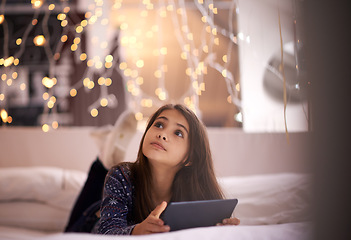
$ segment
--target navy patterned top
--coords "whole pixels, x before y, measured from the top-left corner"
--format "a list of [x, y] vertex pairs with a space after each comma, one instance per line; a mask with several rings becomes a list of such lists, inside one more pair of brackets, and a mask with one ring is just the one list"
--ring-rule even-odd
[[101, 211], [101, 217], [92, 231], [95, 233], [102, 234], [125, 235], [130, 235], [135, 225], [132, 214], [134, 195], [134, 186], [131, 180], [131, 172], [130, 168], [132, 163], [123, 163], [109, 170], [106, 177], [100, 211]]

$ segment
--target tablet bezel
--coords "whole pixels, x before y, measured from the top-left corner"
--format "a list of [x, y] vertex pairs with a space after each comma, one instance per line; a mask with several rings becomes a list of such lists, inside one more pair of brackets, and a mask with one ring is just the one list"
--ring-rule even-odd
[[238, 202], [238, 199], [220, 199], [218, 200], [206, 200], [198, 201], [176, 202], [172, 202], [168, 204], [168, 205], [161, 215], [160, 218], [164, 221], [165, 225], [169, 225], [172, 231], [191, 228], [199, 227], [203, 227], [214, 226], [218, 223], [221, 223], [224, 218], [230, 218]]

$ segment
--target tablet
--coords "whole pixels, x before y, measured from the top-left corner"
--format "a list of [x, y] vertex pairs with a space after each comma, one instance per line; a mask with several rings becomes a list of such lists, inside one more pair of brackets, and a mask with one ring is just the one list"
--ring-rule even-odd
[[173, 231], [190, 228], [201, 227], [214, 226], [218, 223], [221, 223], [224, 218], [230, 218], [238, 202], [238, 199], [223, 199], [219, 200], [207, 200], [199, 201], [177, 202], [170, 202], [163, 212], [160, 217], [164, 222], [165, 224], [170, 226], [171, 231]]

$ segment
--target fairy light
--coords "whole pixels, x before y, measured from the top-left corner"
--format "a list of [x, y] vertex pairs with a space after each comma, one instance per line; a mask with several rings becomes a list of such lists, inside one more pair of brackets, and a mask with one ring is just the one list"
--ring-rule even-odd
[[139, 68], [145, 67], [144, 66], [144, 61], [141, 59], [140, 59], [136, 62], [136, 66]]
[[106, 107], [108, 104], [108, 100], [106, 98], [102, 98], [100, 101], [100, 105], [103, 107]]
[[8, 114], [6, 110], [5, 109], [1, 109], [0, 116], [1, 114], [1, 118], [3, 122], [6, 122], [7, 118], [8, 118]]
[[87, 54], [86, 53], [82, 53], [80, 56], [80, 59], [81, 61], [85, 61], [87, 58]]
[[46, 101], [49, 97], [50, 96], [49, 93], [45, 92], [45, 94], [44, 92], [42, 96], [43, 100], [45, 100]]
[[50, 11], [54, 10], [56, 6], [54, 5], [56, 4], [50, 4], [48, 7], [48, 8]]
[[95, 108], [93, 108], [90, 112], [91, 116], [93, 117], [97, 117], [99, 113], [97, 109]]
[[3, 61], [5, 62], [2, 64], [6, 67], [7, 67], [11, 66], [14, 62], [14, 57], [12, 56], [7, 58]]
[[55, 78], [44, 77], [42, 80], [42, 83], [45, 87], [50, 88], [52, 88], [55, 84], [56, 86], [57, 80], [56, 78]]
[[70, 90], [70, 95], [71, 97], [75, 97], [77, 94], [77, 89], [73, 88]]
[[105, 78], [104, 77], [101, 77], [98, 79], [98, 83], [100, 86], [105, 84]]
[[[168, 68], [163, 59], [172, 51], [161, 43], [154, 49], [150, 55], [160, 59], [157, 68], [152, 70], [154, 75], [158, 82], [155, 92], [156, 96], [149, 97], [140, 86], [144, 84], [144, 74], [142, 70], [145, 66], [150, 67], [149, 60], [137, 52], [133, 60], [128, 66], [127, 61], [117, 62], [115, 54], [108, 54], [100, 59], [93, 56], [89, 56], [80, 49], [81, 41], [80, 35], [88, 25], [97, 24], [104, 26], [110, 24], [108, 18], [104, 17], [104, 0], [94, 0], [94, 3], [90, 4], [83, 20], [74, 26], [69, 26], [68, 15], [70, 8], [66, 6], [61, 13], [57, 14], [57, 18], [61, 23], [61, 27], [68, 31], [77, 33], [70, 45], [72, 51], [76, 56], [76, 61], [86, 61], [87, 71], [80, 81], [75, 85], [70, 87], [69, 95], [75, 98], [81, 86], [87, 90], [96, 87], [111, 86], [112, 80], [107, 76], [101, 77], [95, 82], [90, 79], [92, 71], [102, 69], [107, 71], [109, 76], [112, 69], [119, 68], [126, 79], [126, 87], [128, 91], [141, 106], [148, 108], [161, 103], [157, 100], [163, 101], [167, 100], [168, 94], [164, 84]], [[207, 66], [211, 67], [209, 63], [213, 59], [205, 60], [207, 55], [213, 53], [213, 45], [220, 45], [218, 34], [223, 34], [220, 28], [214, 25], [213, 14], [217, 14], [218, 10], [213, 3], [207, 4], [202, 0], [195, 1], [207, 10], [206, 14], [202, 12], [200, 19], [210, 37], [202, 39], [200, 47], [195, 45], [197, 36], [189, 27], [185, 6], [169, 2], [155, 5], [149, 0], [143, 0], [139, 13], [146, 23], [155, 11], [159, 20], [174, 15], [180, 19], [178, 29], [182, 32], [178, 41], [182, 40], [180, 58], [188, 65], [184, 72], [191, 81], [192, 92], [183, 97], [184, 101], [190, 108], [196, 111], [198, 104], [198, 95], [205, 91], [204, 75], [207, 74]], [[155, 23], [148, 29], [144, 30], [138, 25], [136, 29], [127, 21], [128, 17], [124, 14], [118, 14], [119, 26], [122, 32], [119, 46], [129, 48], [132, 52], [142, 51], [147, 41], [152, 41], [163, 34], [162, 24]], [[49, 73], [50, 78], [45, 76], [41, 83], [47, 88], [49, 93], [44, 93], [43, 97], [48, 108], [53, 108], [59, 103], [51, 96], [57, 80]], [[88, 110], [93, 118], [99, 115], [98, 108], [110, 106], [110, 99], [103, 88], [101, 94], [95, 105], [91, 105]], [[106, 50], [110, 47], [107, 41], [100, 41], [98, 37], [94, 36], [90, 39], [94, 46]], [[0, 60], [0, 64], [6, 67], [19, 64], [19, 58], [10, 57]], [[37, 46], [44, 46], [47, 39], [42, 35], [32, 42]], [[31, 0], [32, 7], [41, 7], [45, 1], [42, 0]], [[121, 9], [123, 0], [114, 0], [113, 9]], [[230, 74], [226, 67], [220, 70], [223, 77], [227, 78]], [[61, 45], [69, 40], [68, 35], [64, 34], [60, 37]], [[55, 61], [59, 60], [62, 53], [58, 51], [51, 56]], [[46, 121], [47, 129], [54, 128], [52, 120]], [[25, 42], [24, 38], [18, 38], [15, 43], [19, 46]], [[11, 84], [16, 77], [6, 78], [4, 82]], [[55, 4], [47, 4], [47, 8], [51, 11], [56, 8]], [[223, 63], [230, 63], [226, 54], [222, 56]], [[233, 35], [229, 36], [232, 42], [236, 42], [237, 37]], [[31, 23], [34, 26], [38, 24], [38, 19], [33, 19]], [[26, 84], [22, 83], [19, 88], [26, 89]], [[240, 85], [235, 85], [236, 92], [240, 90]], [[4, 19], [4, 15], [0, 15], [0, 24]], [[140, 111], [139, 120], [145, 118]], [[244, 40], [249, 41], [248, 35]]]
[[0, 17], [0, 24], [2, 24], [3, 23], [5, 18], [3, 14], [1, 14]]
[[110, 78], [106, 78], [105, 81], [105, 86], [110, 86], [112, 83], [112, 79]]
[[137, 121], [139, 121], [143, 120], [143, 114], [141, 112], [137, 112], [136, 114], [135, 112], [135, 117]]
[[33, 42], [36, 46], [43, 46], [46, 42], [46, 40], [44, 36], [42, 35], [36, 35], [38, 36], [34, 37]]
[[50, 128], [48, 124], [43, 124], [42, 127], [42, 131], [44, 132], [48, 132]]
[[31, 0], [32, 8], [37, 9], [41, 7], [43, 5], [44, 1], [45, 0]]
[[57, 121], [53, 121], [51, 125], [53, 129], [57, 129], [59, 125]]
[[19, 39], [16, 39], [16, 45], [20, 45], [22, 43], [22, 39], [21, 38], [17, 38]]

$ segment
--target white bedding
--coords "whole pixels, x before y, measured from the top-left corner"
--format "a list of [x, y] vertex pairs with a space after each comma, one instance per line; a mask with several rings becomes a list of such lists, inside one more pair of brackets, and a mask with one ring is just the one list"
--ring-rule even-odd
[[[220, 183], [227, 197], [239, 198], [239, 202], [234, 215], [242, 220], [240, 226], [200, 228], [162, 234], [157, 234], [149, 236], [144, 236], [137, 238], [142, 240], [157, 239], [219, 239], [265, 239], [309, 239], [312, 229], [309, 208], [312, 198], [310, 187], [311, 180], [309, 175], [292, 173], [275, 174], [229, 177], [218, 178]], [[75, 170], [69, 170], [53, 167], [19, 167], [15, 168], [0, 168], [0, 239], [62, 239], [66, 240], [73, 239], [108, 239], [108, 236], [85, 234], [66, 234], [62, 233], [69, 216], [70, 210], [86, 178], [86, 173]], [[119, 237], [119, 239], [133, 239], [137, 237]]]
[[219, 226], [203, 228], [197, 228], [159, 234], [139, 236], [118, 236], [98, 235], [82, 233], [66, 233], [46, 234], [20, 229], [13, 229], [2, 227], [0, 225], [1, 239], [4, 240], [15, 240], [19, 239], [30, 240], [34, 239], [57, 240], [75, 240], [79, 239], [90, 240], [118, 239], [121, 240], [125, 239], [130, 240], [182, 240], [186, 239], [193, 240], [202, 240], [225, 239], [246, 240], [294, 240], [308, 240], [312, 238], [313, 234], [313, 225], [309, 222], [303, 222], [299, 223], [292, 223], [269, 225], [247, 226]]

